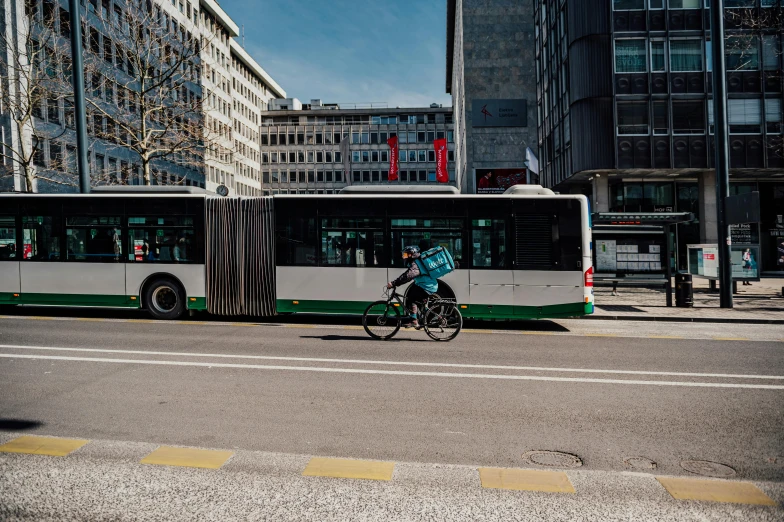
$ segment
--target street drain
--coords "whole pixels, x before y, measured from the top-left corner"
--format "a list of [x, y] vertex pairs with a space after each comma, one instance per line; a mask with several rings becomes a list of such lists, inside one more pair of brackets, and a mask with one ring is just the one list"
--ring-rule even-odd
[[643, 457], [630, 457], [623, 460], [624, 464], [628, 467], [637, 470], [652, 470], [657, 468], [657, 464], [653, 460]]
[[693, 460], [685, 460], [680, 463], [680, 466], [685, 470], [695, 474], [719, 478], [728, 478], [736, 475], [736, 471], [732, 468], [726, 465], [709, 461]]
[[525, 452], [522, 456], [523, 460], [536, 465], [543, 466], [561, 468], [575, 468], [583, 466], [580, 458], [575, 455], [561, 452], [538, 450]]

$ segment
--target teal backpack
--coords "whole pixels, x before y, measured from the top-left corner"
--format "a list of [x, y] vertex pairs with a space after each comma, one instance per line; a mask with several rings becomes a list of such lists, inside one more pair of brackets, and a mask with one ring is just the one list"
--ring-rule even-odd
[[452, 256], [446, 248], [442, 247], [435, 247], [420, 254], [419, 260], [429, 276], [435, 279], [441, 278], [455, 270], [455, 264]]

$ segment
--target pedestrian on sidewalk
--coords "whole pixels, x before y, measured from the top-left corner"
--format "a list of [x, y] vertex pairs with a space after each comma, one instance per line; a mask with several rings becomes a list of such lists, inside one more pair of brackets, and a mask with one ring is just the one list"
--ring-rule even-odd
[[[754, 264], [753, 257], [749, 248], [744, 250], [742, 257], [742, 267], [744, 271], [750, 271], [746, 274], [751, 275], [752, 274], [751, 270], [754, 268]], [[751, 286], [751, 282], [744, 280], [743, 283], [744, 286]]]

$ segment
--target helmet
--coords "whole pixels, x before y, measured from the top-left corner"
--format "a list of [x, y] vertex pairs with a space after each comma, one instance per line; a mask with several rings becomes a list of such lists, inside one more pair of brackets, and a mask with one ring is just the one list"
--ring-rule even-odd
[[420, 249], [416, 246], [407, 246], [403, 249], [402, 253], [405, 257], [410, 258], [415, 258], [419, 257], [420, 253]]

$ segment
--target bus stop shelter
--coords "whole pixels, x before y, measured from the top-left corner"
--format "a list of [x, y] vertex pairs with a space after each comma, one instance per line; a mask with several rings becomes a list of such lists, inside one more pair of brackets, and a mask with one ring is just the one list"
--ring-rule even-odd
[[673, 225], [694, 221], [694, 214], [685, 212], [667, 213], [596, 213], [592, 215], [593, 255], [594, 276], [595, 282], [608, 282], [613, 284], [613, 294], [617, 293], [618, 285], [644, 286], [648, 285], [665, 286], [667, 306], [672, 306], [672, 252], [670, 239]]

